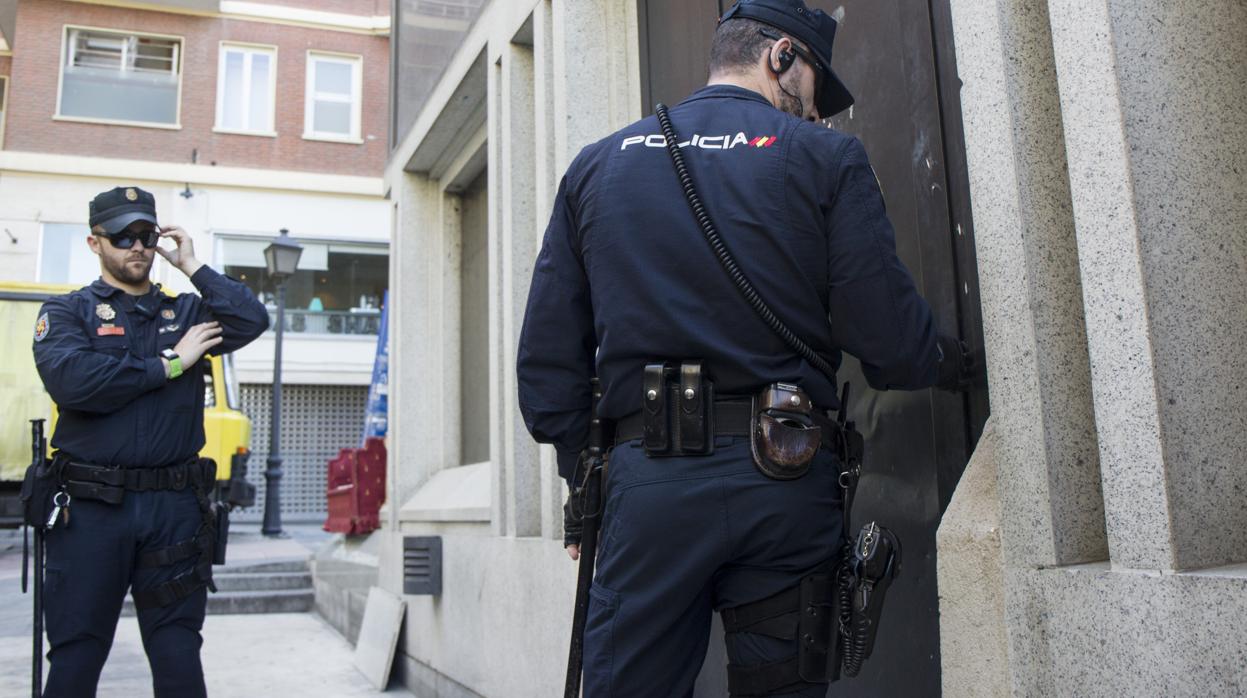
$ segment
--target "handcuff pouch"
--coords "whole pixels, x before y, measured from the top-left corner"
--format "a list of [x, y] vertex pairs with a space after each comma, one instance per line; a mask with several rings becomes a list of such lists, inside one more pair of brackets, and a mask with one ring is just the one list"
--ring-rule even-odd
[[792, 480], [805, 476], [822, 441], [821, 428], [814, 423], [810, 415], [812, 407], [809, 397], [797, 386], [774, 382], [753, 397], [753, 415], [750, 442], [754, 463], [761, 473], [775, 480]]

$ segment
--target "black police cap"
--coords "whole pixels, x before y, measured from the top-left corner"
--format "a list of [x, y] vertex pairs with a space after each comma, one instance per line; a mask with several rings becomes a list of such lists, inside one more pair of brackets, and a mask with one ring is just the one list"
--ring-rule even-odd
[[157, 221], [153, 195], [137, 187], [116, 187], [108, 191], [98, 194], [90, 203], [90, 212], [89, 225], [93, 228], [98, 225], [102, 227], [107, 234], [111, 235], [121, 231], [135, 221], [147, 221], [155, 225]]
[[852, 106], [854, 102], [853, 96], [831, 68], [832, 49], [838, 22], [821, 10], [810, 10], [802, 0], [739, 0], [720, 19], [720, 23], [735, 18], [747, 18], [772, 26], [803, 43], [815, 57], [821, 77], [820, 89], [815, 99], [820, 116], [824, 118], [834, 115]]

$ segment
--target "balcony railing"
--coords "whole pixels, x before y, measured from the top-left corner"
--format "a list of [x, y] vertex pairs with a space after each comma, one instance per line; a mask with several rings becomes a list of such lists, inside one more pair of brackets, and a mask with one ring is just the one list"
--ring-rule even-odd
[[[379, 332], [381, 311], [377, 309], [363, 309], [343, 311], [315, 311], [286, 308], [284, 331], [293, 333], [343, 335], [375, 335]], [[276, 308], [268, 308], [270, 319], [270, 331], [276, 327]]]

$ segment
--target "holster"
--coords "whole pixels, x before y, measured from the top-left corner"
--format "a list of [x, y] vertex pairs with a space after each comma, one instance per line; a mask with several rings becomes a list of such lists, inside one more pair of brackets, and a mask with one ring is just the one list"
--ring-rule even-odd
[[713, 422], [714, 384], [704, 372], [700, 361], [684, 361], [676, 368], [665, 362], [646, 364], [643, 376], [643, 446], [647, 456], [654, 457], [697, 455], [710, 455], [714, 449], [714, 427]]
[[229, 517], [229, 507], [226, 503], [214, 500], [212, 494], [216, 481], [217, 464], [212, 458], [201, 458], [197, 460], [197, 470], [191, 484], [195, 487], [205, 519], [204, 526], [212, 534], [212, 564], [219, 565], [225, 564], [226, 548], [228, 541]]
[[20, 495], [25, 523], [40, 530], [45, 526], [52, 509], [52, 499], [55, 493], [61, 490], [63, 486], [62, 476], [64, 460], [58, 458], [48, 459], [44, 458], [38, 463], [28, 466], [21, 486]]
[[843, 673], [850, 677], [857, 676], [865, 660], [871, 655], [879, 627], [885, 595], [900, 567], [900, 545], [896, 535], [872, 521], [862, 527], [855, 541], [851, 552], [842, 563], [845, 573], [840, 576], [841, 589], [838, 595], [838, 612], [843, 640]]
[[822, 429], [811, 419], [812, 405], [808, 396], [797, 386], [774, 382], [753, 398], [753, 419], [750, 442], [754, 463], [765, 476], [778, 480], [793, 480], [805, 475], [822, 441]]
[[227, 505], [222, 503], [213, 503], [215, 522], [215, 535], [213, 543], [213, 565], [222, 565], [226, 564], [226, 550], [228, 541], [229, 521], [229, 509]]

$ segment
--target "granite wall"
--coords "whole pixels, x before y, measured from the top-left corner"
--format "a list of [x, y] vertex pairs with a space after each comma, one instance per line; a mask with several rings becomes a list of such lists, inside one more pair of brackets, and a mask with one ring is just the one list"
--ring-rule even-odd
[[[952, 0], [979, 261], [993, 424], [946, 516], [939, 535], [944, 687], [947, 694], [1098, 695], [1238, 695], [1247, 689], [1247, 637], [1233, 620], [1247, 603], [1247, 467], [1247, 358], [1240, 349], [1247, 341], [1247, 46], [1247, 5], [1238, 0], [1160, 2], [1156, 0]], [[995, 469], [995, 492], [981, 486]], [[1001, 633], [983, 629], [994, 618]], [[999, 535], [982, 535], [998, 521]]]

